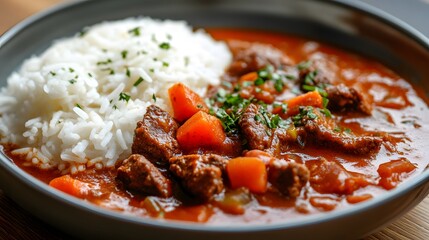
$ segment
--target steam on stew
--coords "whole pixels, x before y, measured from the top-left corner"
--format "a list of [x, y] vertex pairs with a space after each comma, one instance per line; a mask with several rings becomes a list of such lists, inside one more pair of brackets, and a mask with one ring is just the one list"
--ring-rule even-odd
[[[91, 170], [71, 176], [59, 176], [57, 172], [43, 171], [21, 166], [36, 177], [63, 191], [103, 207], [143, 216], [211, 223], [285, 221], [301, 216], [339, 209], [371, 199], [395, 187], [409, 177], [423, 171], [429, 158], [423, 147], [428, 135], [428, 108], [410, 84], [380, 64], [319, 43], [273, 33], [240, 30], [210, 29], [210, 33], [217, 39], [226, 40], [234, 56], [233, 62], [225, 72], [222, 86], [210, 88], [207, 96], [199, 96], [183, 84], [175, 84], [169, 92], [174, 114], [170, 114], [153, 105], [148, 108], [146, 113], [137, 124], [131, 156], [117, 164], [115, 169]], [[20, 166], [24, 160], [15, 157], [14, 161]]]

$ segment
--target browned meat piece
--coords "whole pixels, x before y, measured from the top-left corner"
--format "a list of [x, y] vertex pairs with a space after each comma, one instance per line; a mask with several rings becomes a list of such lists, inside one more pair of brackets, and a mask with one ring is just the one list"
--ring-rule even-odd
[[117, 179], [122, 182], [125, 188], [131, 190], [143, 193], [145, 194], [158, 196], [163, 197], [168, 197], [172, 196], [171, 184], [170, 180], [165, 177], [154, 165], [143, 156], [138, 154], [133, 154], [127, 159], [123, 161], [117, 170]]
[[290, 136], [288, 136], [285, 130], [281, 128], [271, 129], [260, 121], [256, 120], [256, 117], [259, 113], [260, 106], [254, 104], [250, 104], [244, 111], [239, 121], [239, 125], [241, 129], [241, 132], [247, 141], [248, 145], [251, 150], [255, 149], [269, 152], [270, 154], [274, 155], [279, 152], [281, 147], [288, 142], [294, 141], [294, 139], [292, 140]]
[[138, 122], [135, 131], [134, 139], [132, 147], [132, 154], [139, 154], [143, 155], [153, 163], [160, 165], [164, 165], [168, 164], [168, 159], [181, 153], [176, 137], [176, 133], [178, 128], [178, 125], [172, 117], [165, 111], [154, 105], [152, 105], [147, 108], [147, 112], [144, 116], [143, 120]]
[[[343, 151], [347, 153], [358, 154], [368, 154], [379, 151], [382, 142], [382, 138], [373, 136], [356, 136], [350, 133], [338, 130], [336, 131], [337, 126], [333, 120], [325, 118], [325, 116], [317, 110], [307, 106], [304, 111], [312, 111], [316, 117], [311, 119], [307, 113], [302, 117], [298, 133], [306, 142], [311, 142], [320, 145]], [[300, 115], [303, 115], [302, 111]]]
[[320, 158], [316, 160], [307, 161], [306, 164], [310, 172], [310, 184], [317, 192], [322, 193], [350, 194], [352, 194], [356, 190], [367, 185], [372, 184], [370, 179], [361, 174], [349, 172], [336, 162], [328, 160], [324, 158]]
[[257, 43], [249, 43], [249, 42], [233, 40], [234, 41], [228, 41], [228, 45], [232, 52], [234, 57], [233, 61], [228, 70], [228, 74], [235, 76], [240, 76], [246, 73], [260, 70], [268, 65], [272, 65], [276, 68], [280, 68], [282, 66], [291, 64], [291, 60], [280, 50], [270, 45]]
[[363, 97], [363, 95], [353, 88], [350, 88], [342, 84], [339, 85], [326, 87], [326, 91], [328, 96], [329, 102], [327, 108], [333, 111], [358, 111], [370, 115], [372, 110], [371, 106]]
[[174, 157], [170, 159], [170, 171], [181, 180], [182, 185], [186, 191], [199, 198], [206, 201], [212, 199], [214, 195], [223, 191], [224, 187], [222, 175], [228, 161], [221, 156], [212, 154], [206, 155], [201, 155], [195, 154], [193, 155], [189, 155]]
[[284, 160], [275, 159], [277, 160], [270, 162], [268, 177], [271, 184], [281, 193], [292, 198], [298, 197], [300, 195], [301, 189], [305, 186], [309, 179], [310, 175], [309, 171], [305, 165], [293, 162], [289, 162]]

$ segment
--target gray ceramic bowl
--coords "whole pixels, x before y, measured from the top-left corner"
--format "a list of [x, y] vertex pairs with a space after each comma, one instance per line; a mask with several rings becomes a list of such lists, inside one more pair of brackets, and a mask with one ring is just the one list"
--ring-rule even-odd
[[[153, 0], [106, 0], [81, 2], [63, 5], [28, 19], [15, 27], [0, 38], [0, 84], [4, 87], [8, 75], [20, 66], [23, 60], [46, 49], [54, 39], [72, 35], [83, 27], [105, 20], [110, 20], [142, 15], [158, 18], [183, 19], [198, 27], [220, 26], [254, 28], [274, 30], [316, 39], [374, 58], [385, 64], [407, 79], [411, 80], [428, 94], [429, 90], [429, 41], [419, 33], [396, 19], [365, 5], [356, 2], [336, 1], [256, 0], [209, 0], [205, 1], [189, 0], [169, 0], [165, 1]], [[373, 200], [349, 208], [285, 223], [279, 222], [268, 225], [236, 226], [212, 226], [173, 222], [164, 222], [128, 216], [105, 210], [58, 192], [30, 176], [12, 164], [5, 156], [0, 155], [0, 187], [13, 199], [23, 207], [41, 219], [73, 236], [87, 238], [125, 239], [129, 238], [156, 239], [274, 239], [341, 239], [360, 238], [384, 226], [409, 210], [422, 200], [429, 192], [429, 170], [425, 172], [386, 194]]]

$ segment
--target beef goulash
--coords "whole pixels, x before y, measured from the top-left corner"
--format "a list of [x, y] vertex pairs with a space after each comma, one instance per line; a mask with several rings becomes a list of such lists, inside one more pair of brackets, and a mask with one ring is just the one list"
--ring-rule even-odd
[[226, 43], [232, 54], [232, 60], [222, 76], [220, 85], [210, 85], [203, 96], [184, 83], [175, 83], [168, 90], [171, 112], [159, 107], [155, 98], [136, 124], [130, 155], [119, 159], [113, 167], [101, 169], [89, 168], [82, 172], [63, 175], [54, 169], [44, 171], [22, 165], [26, 161], [9, 153], [15, 148], [9, 145], [5, 150], [16, 164], [53, 187], [102, 207], [136, 215], [213, 224], [284, 221], [292, 221], [297, 218], [345, 208], [377, 197], [424, 170], [429, 160], [422, 142], [427, 142], [429, 111], [423, 96], [410, 84], [390, 70], [375, 61], [321, 43], [271, 32], [234, 29], [207, 29], [213, 38]]

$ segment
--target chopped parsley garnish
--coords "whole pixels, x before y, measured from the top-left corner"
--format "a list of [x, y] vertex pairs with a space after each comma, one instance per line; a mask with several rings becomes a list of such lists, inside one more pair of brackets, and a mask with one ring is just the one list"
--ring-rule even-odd
[[169, 65], [169, 63], [167, 62], [162, 62], [163, 67], [168, 67]]
[[81, 109], [83, 108], [77, 103], [76, 102], [75, 106]]
[[128, 67], [126, 69], [126, 76], [129, 77], [131, 76], [131, 73]]
[[274, 84], [274, 88], [275, 88], [277, 92], [282, 92], [284, 85], [283, 81], [281, 80], [283, 79], [278, 78], [280, 79], [276, 79]]
[[297, 65], [297, 69], [301, 71], [302, 70], [304, 70], [308, 68], [312, 65], [312, 61], [310, 60], [302, 62]]
[[[262, 106], [259, 109], [259, 113], [255, 116], [255, 120], [262, 123], [268, 127], [268, 128], [273, 129], [280, 127], [283, 128], [287, 127], [289, 124], [290, 123], [286, 120], [282, 119], [279, 115], [270, 113], [267, 111], [266, 107]], [[267, 132], [268, 136], [269, 135], [271, 134]]]
[[119, 94], [119, 100], [125, 101], [128, 102], [130, 100], [131, 96], [126, 93], [122, 92]]
[[287, 105], [288, 104], [284, 103], [275, 102], [274, 104], [273, 102], [273, 107], [275, 108], [280, 107], [282, 112], [282, 113], [286, 113], [287, 111]]
[[254, 85], [257, 86], [259, 86], [265, 83], [265, 82], [262, 78], [258, 78], [254, 81]]
[[303, 120], [307, 118], [312, 120], [317, 119], [317, 115], [314, 112], [314, 111], [313, 107], [309, 106], [310, 107], [305, 107], [301, 106], [300, 108], [299, 106], [299, 114], [296, 115], [292, 117], [293, 122], [295, 126], [300, 126], [303, 124], [302, 121]]
[[72, 73], [76, 71], [72, 68], [69, 68], [69, 72]]
[[89, 30], [89, 27], [84, 27], [78, 34], [79, 37], [82, 37], [86, 35]]
[[141, 32], [140, 34], [140, 27], [135, 27], [137, 28], [134, 28], [128, 31], [128, 33], [134, 36], [140, 36]]
[[155, 103], [156, 103], [157, 99], [155, 93], [153, 93], [152, 98]]
[[318, 73], [318, 70], [313, 70], [315, 71], [312, 71], [305, 76], [304, 80], [304, 84], [309, 85], [314, 85], [314, 80]]
[[152, 68], [148, 70], [152, 73], [154, 73], [154, 69]]
[[113, 105], [112, 108], [116, 110], [117, 109], [118, 109], [117, 105]]
[[89, 78], [90, 77], [93, 77], [91, 73], [88, 73]]
[[161, 42], [163, 43], [159, 44], [159, 47], [162, 49], [166, 50], [170, 49], [170, 44], [166, 42]]
[[50, 71], [50, 73], [52, 76], [56, 76], [56, 73], [52, 71]]
[[105, 60], [107, 61], [101, 61], [97, 62], [97, 65], [106, 65], [112, 63], [112, 60], [110, 59]]
[[74, 79], [72, 79], [68, 81], [70, 82], [68, 83], [72, 84], [76, 83], [76, 80]]
[[140, 83], [144, 81], [145, 80], [141, 77], [139, 77], [135, 83], [132, 85], [135, 87], [137, 87]]
[[321, 112], [327, 117], [331, 118], [332, 116], [332, 115], [329, 109], [325, 108], [321, 109], [320, 108], [320, 112]]
[[125, 59], [127, 58], [128, 52], [127, 50], [123, 50], [121, 53], [122, 58]]

